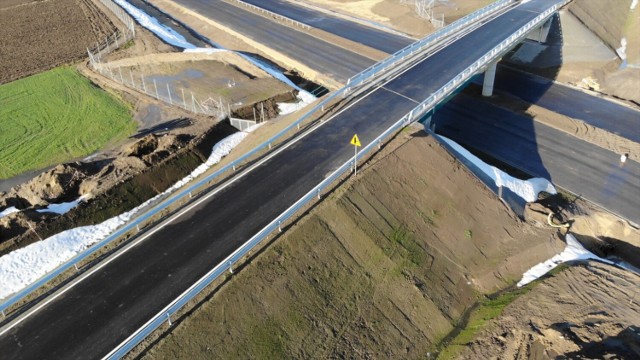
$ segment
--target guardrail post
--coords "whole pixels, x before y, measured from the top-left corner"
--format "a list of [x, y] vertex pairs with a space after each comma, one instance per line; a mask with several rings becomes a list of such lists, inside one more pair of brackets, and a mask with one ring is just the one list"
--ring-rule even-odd
[[278, 222], [278, 229], [280, 233], [282, 232], [281, 223], [280, 219]]
[[137, 232], [140, 232], [140, 227], [138, 223], [136, 226]]
[[229, 262], [229, 271], [232, 275], [233, 273], [232, 263], [230, 260]]
[[319, 188], [317, 191], [317, 197], [319, 201], [321, 198], [321, 192]]
[[74, 267], [76, 271], [79, 271], [77, 264], [74, 263]]
[[171, 317], [170, 319], [170, 314], [168, 313], [166, 315], [167, 317], [167, 321], [169, 326], [172, 326]]

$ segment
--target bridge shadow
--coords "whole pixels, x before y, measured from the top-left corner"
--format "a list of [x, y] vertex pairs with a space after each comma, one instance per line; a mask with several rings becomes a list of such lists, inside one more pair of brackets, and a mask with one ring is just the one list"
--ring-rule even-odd
[[[454, 140], [484, 161], [505, 171], [515, 177], [523, 179], [539, 177], [554, 181], [545, 164], [549, 160], [541, 149], [539, 132], [541, 125], [535, 121], [530, 108], [549, 91], [558, 75], [562, 59], [562, 32], [559, 16], [554, 15], [546, 42], [527, 40], [511, 51], [498, 66], [494, 94], [490, 97], [483, 97], [481, 93], [484, 74], [476, 76], [467, 87], [434, 113], [432, 123], [436, 133]], [[546, 80], [530, 73], [534, 68], [539, 75], [545, 75]], [[513, 200], [519, 203], [513, 210], [521, 208], [523, 201]], [[491, 186], [496, 191], [495, 184]]]

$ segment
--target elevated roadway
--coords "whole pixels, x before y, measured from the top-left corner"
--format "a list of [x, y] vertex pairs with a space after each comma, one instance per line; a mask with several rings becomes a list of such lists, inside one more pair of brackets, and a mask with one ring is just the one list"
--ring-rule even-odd
[[[453, 139], [477, 151], [500, 160], [533, 176], [540, 176], [551, 180], [556, 184], [640, 225], [640, 197], [632, 194], [640, 194], [637, 170], [638, 163], [628, 159], [628, 165], [619, 168], [619, 155], [576, 138], [556, 129], [527, 120], [477, 99], [460, 96], [455, 101], [451, 101], [435, 114], [434, 119], [441, 125], [440, 130]], [[636, 142], [640, 142], [640, 112], [636, 109], [607, 100], [561, 84], [505, 66], [498, 66], [493, 89], [608, 131]], [[353, 23], [337, 17], [327, 19], [327, 31], [387, 52], [396, 52], [400, 47], [400, 43], [386, 42], [386, 38], [381, 36], [376, 43], [379, 30]], [[284, 0], [243, 0], [309, 25], [323, 26], [321, 19], [325, 15]], [[483, 76], [479, 76], [473, 81], [482, 86]], [[616, 180], [615, 188], [611, 187], [612, 178]], [[429, 80], [425, 74], [421, 79]], [[556, 38], [562, 34], [553, 34]]]
[[354, 152], [349, 141], [356, 132], [365, 146], [405, 114], [504, 39], [513, 31], [521, 27], [556, 1], [533, 0], [515, 8], [487, 23], [386, 83], [361, 96], [321, 126], [272, 154], [253, 170], [239, 174], [234, 181], [202, 198], [143, 237], [140, 242], [90, 270], [83, 280], [49, 298], [40, 309], [0, 332], [0, 348], [5, 359], [72, 358], [90, 359], [103, 357], [213, 267], [339, 166], [350, 159]]

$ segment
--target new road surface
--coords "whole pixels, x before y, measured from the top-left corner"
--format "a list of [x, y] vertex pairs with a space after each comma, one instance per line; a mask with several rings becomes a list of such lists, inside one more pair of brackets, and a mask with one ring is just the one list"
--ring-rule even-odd
[[621, 163], [620, 155], [594, 146], [594, 145], [535, 121], [531, 118], [492, 105], [479, 99], [461, 93], [434, 114], [433, 120], [436, 125], [436, 132], [454, 140], [469, 149], [487, 154], [507, 164], [534, 176], [550, 179], [553, 183], [593, 202], [640, 225], [640, 164], [631, 160]]
[[287, 0], [243, 0], [243, 1], [300, 22], [350, 40], [390, 54], [413, 43], [416, 40], [410, 38], [371, 27], [354, 22], [346, 20], [338, 16], [334, 16], [319, 12], [304, 6], [295, 4]]
[[[509, 137], [505, 135], [505, 129], [499, 130], [487, 124], [493, 122], [498, 109], [483, 101], [461, 98], [446, 104], [442, 114], [436, 113], [436, 117], [441, 125], [449, 125], [441, 128], [456, 139], [478, 151], [507, 163], [534, 176], [542, 176], [565, 188], [590, 200], [636, 223], [640, 222], [639, 196], [630, 196], [638, 191], [638, 178], [634, 176], [637, 163], [629, 160], [628, 165], [621, 170], [611, 166], [611, 159], [619, 159], [620, 154], [616, 154], [552, 128], [538, 124], [525, 129], [520, 122], [502, 122], [502, 127], [510, 125], [508, 129]], [[638, 110], [561, 85], [549, 80], [504, 66], [499, 66], [495, 82], [495, 91], [504, 93], [611, 132], [640, 143], [640, 114]], [[340, 17], [333, 17], [285, 0], [244, 0], [255, 5], [374, 48], [391, 53], [400, 49], [408, 39], [395, 34], [381, 37], [380, 30], [354, 23]], [[561, 43], [560, 27], [554, 23], [552, 41]], [[416, 85], [430, 81], [429, 74], [423, 74], [416, 79]], [[610, 187], [611, 178], [617, 179], [617, 191], [601, 190]], [[492, 130], [497, 132], [478, 138], [477, 136]], [[481, 76], [474, 81], [482, 84]], [[488, 138], [495, 141], [480, 141]], [[334, 52], [342, 52], [337, 47]], [[314, 54], [304, 54], [310, 58]]]
[[339, 82], [344, 82], [349, 78], [376, 62], [374, 60], [342, 48], [313, 36], [307, 32], [290, 28], [221, 0], [175, 0], [175, 2], [213, 20], [218, 23], [230, 28], [257, 42], [268, 45], [272, 49], [321, 73], [331, 75]]
[[534, 18], [540, 11], [554, 2], [546, 0], [533, 0], [500, 16], [408, 70], [382, 87], [377, 87], [315, 130], [291, 145], [274, 154], [253, 171], [237, 176], [232, 184], [205, 198], [189, 211], [163, 225], [135, 246], [108, 262], [104, 262], [87, 277], [20, 322], [2, 332], [0, 342], [3, 359], [75, 358], [90, 359], [104, 356], [207, 272], [322, 180], [326, 175], [351, 158], [353, 149], [349, 142], [353, 134], [358, 134], [364, 146], [423, 100], [515, 30]]

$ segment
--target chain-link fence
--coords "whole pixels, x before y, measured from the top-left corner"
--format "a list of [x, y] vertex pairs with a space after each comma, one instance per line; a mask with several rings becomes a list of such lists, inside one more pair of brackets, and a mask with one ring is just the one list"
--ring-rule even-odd
[[134, 28], [135, 23], [134, 19], [124, 10], [117, 4], [110, 0], [99, 0], [102, 4], [112, 12], [123, 24], [125, 28], [131, 32], [132, 37], [135, 36], [135, 26]]
[[113, 34], [109, 35], [104, 39], [95, 43], [92, 47], [88, 47], [87, 51], [91, 65], [93, 66], [97, 63], [101, 62], [104, 56], [124, 45], [135, 37], [135, 22], [132, 17], [117, 4], [110, 0], [98, 0], [121, 21], [124, 26], [123, 29], [117, 29]]
[[125, 26], [123, 30], [119, 30], [87, 49], [91, 67], [100, 74], [128, 87], [144, 93], [168, 104], [178, 106], [190, 112], [223, 118], [230, 113], [230, 106], [224, 103], [221, 98], [215, 99], [210, 97], [204, 100], [195, 96], [192, 91], [187, 91], [183, 88], [177, 89], [167, 83], [159, 85], [154, 77], [146, 77], [142, 71], [136, 72], [130, 67], [126, 68], [121, 66], [115, 67], [104, 61], [105, 56], [134, 39], [135, 35], [135, 22], [131, 16], [117, 4], [110, 0], [97, 0], [110, 10]]
[[190, 112], [223, 118], [229, 115], [231, 111], [230, 105], [221, 98], [215, 99], [211, 97], [204, 99], [198, 97], [191, 91], [184, 88], [177, 88], [168, 82], [157, 80], [162, 76], [146, 76], [141, 70], [137, 71], [132, 67], [113, 67], [108, 63], [103, 63], [95, 62], [92, 67], [102, 75], [111, 79], [116, 82], [133, 89], [171, 105], [180, 107]]

